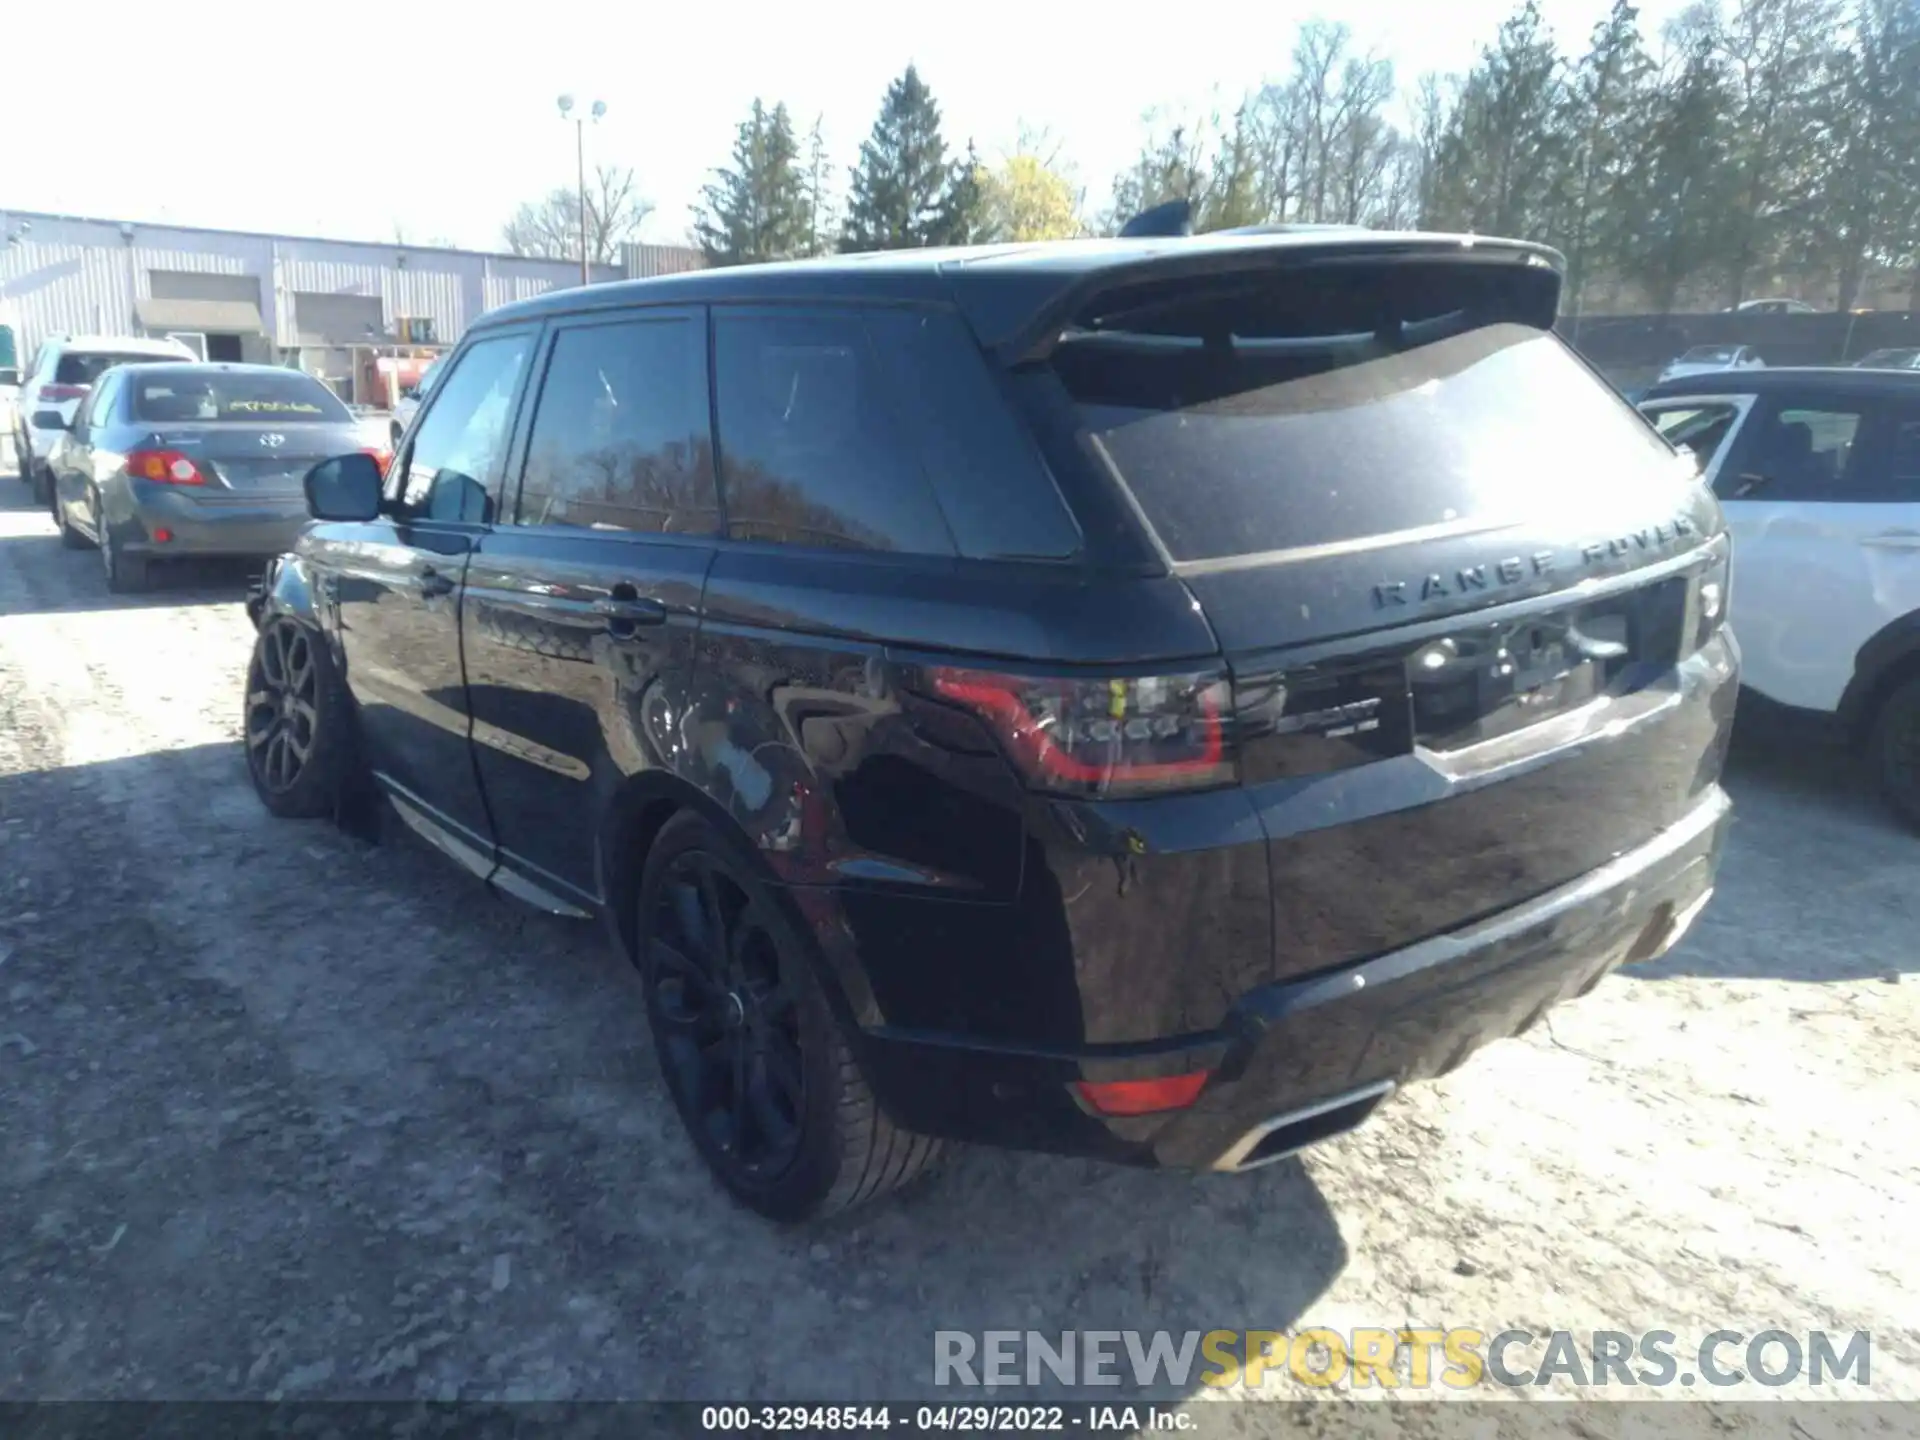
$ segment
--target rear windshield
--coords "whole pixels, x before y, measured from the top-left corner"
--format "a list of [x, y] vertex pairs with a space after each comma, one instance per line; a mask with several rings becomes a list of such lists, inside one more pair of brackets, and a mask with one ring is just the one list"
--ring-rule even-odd
[[352, 417], [340, 400], [314, 378], [295, 372], [262, 374], [232, 372], [163, 370], [133, 377], [133, 416], [139, 420], [159, 423], [290, 422], [349, 422]]
[[116, 365], [134, 363], [151, 363], [160, 358], [150, 352], [136, 353], [84, 352], [69, 351], [60, 355], [56, 365], [55, 383], [75, 385], [92, 385], [104, 371]]
[[1691, 348], [1680, 357], [1683, 363], [1731, 363], [1738, 354], [1738, 347], [1718, 346]]
[[1069, 335], [1052, 361], [1090, 438], [1128, 488], [1175, 561], [1197, 561], [1340, 543], [1441, 525], [1515, 520], [1588, 485], [1605, 486], [1668, 455], [1652, 431], [1552, 335], [1526, 324], [1502, 321], [1408, 346], [1409, 325], [1396, 349], [1375, 333], [1206, 344], [1157, 336]]
[[17, 370], [18, 363], [15, 336], [10, 326], [0, 325], [0, 370]]

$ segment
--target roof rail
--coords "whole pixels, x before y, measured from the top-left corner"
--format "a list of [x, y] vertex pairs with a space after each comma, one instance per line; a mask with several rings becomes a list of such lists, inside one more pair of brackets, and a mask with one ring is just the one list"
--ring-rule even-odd
[[1192, 203], [1185, 199], [1176, 199], [1161, 203], [1137, 214], [1120, 229], [1119, 238], [1189, 236], [1193, 234]]

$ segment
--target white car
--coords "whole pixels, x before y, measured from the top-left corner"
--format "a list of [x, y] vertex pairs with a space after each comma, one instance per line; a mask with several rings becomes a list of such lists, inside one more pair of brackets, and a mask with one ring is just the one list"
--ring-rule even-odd
[[1815, 306], [1799, 300], [1788, 298], [1760, 298], [1746, 301], [1735, 307], [1730, 307], [1729, 313], [1760, 314], [1817, 314]]
[[1691, 348], [1669, 363], [1662, 371], [1656, 383], [1687, 376], [1731, 370], [1763, 368], [1765, 363], [1752, 347], [1735, 345], [1704, 345]]
[[439, 361], [436, 357], [422, 370], [414, 386], [408, 388], [394, 404], [390, 429], [391, 447], [397, 452], [405, 432], [431, 388]]
[[[23, 379], [15, 404], [14, 443], [19, 477], [33, 488], [36, 500], [47, 504], [49, 476], [45, 463], [97, 378], [106, 369], [122, 363], [161, 360], [194, 360], [198, 358], [185, 344], [177, 340], [136, 337], [56, 336], [43, 342]], [[36, 425], [36, 417], [57, 412], [60, 425]]]
[[1807, 720], [1865, 754], [1887, 799], [1909, 823], [1920, 829], [1920, 371], [1836, 368], [1727, 371], [1654, 386], [1638, 407], [1672, 444], [1693, 451], [1724, 509], [1734, 543], [1728, 615], [1742, 652], [1743, 684], [1775, 719]]

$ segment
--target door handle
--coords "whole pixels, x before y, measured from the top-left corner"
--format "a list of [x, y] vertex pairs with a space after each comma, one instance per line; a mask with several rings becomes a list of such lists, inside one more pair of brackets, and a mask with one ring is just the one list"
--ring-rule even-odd
[[1920, 532], [1910, 531], [1890, 531], [1864, 537], [1859, 542], [1865, 547], [1905, 550], [1920, 550]]
[[429, 598], [440, 597], [450, 594], [455, 588], [455, 582], [431, 567], [426, 567], [419, 574], [419, 587], [422, 595]]
[[617, 634], [637, 626], [649, 626], [665, 623], [668, 611], [663, 603], [655, 599], [617, 593], [593, 601], [594, 611], [607, 619], [609, 630]]

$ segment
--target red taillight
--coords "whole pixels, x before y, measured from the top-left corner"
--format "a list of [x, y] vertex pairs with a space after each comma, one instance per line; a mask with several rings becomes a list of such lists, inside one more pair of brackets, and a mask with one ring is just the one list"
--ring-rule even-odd
[[1196, 1101], [1210, 1076], [1208, 1070], [1155, 1079], [1102, 1082], [1078, 1081], [1074, 1087], [1089, 1109], [1104, 1116], [1134, 1116], [1186, 1108]]
[[1084, 679], [1025, 676], [934, 666], [927, 673], [934, 694], [967, 707], [985, 723], [1035, 788], [1085, 794], [1120, 795], [1202, 787], [1231, 782], [1235, 773], [1225, 738], [1225, 718], [1231, 704], [1229, 686], [1212, 674]]
[[368, 448], [363, 452], [373, 459], [382, 478], [385, 478], [392, 459], [392, 451], [384, 448]]
[[190, 457], [173, 450], [135, 449], [126, 456], [126, 469], [129, 476], [159, 483], [192, 486], [206, 485], [207, 478]]
[[49, 383], [42, 386], [39, 392], [39, 400], [47, 402], [62, 402], [84, 398], [89, 392], [89, 386], [63, 383]]

